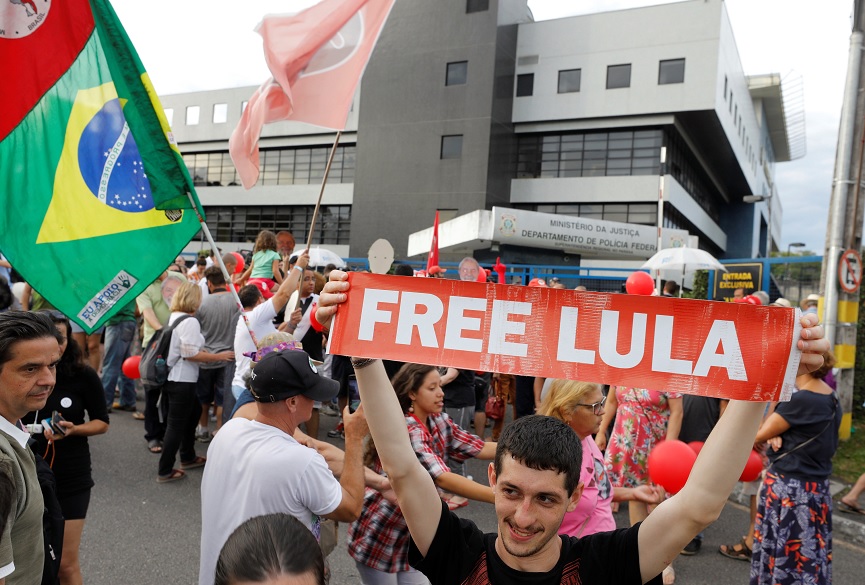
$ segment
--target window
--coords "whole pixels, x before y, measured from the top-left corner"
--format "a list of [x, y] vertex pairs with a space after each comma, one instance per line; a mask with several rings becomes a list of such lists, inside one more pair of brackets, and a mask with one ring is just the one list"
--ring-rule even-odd
[[563, 70], [559, 71], [558, 82], [558, 93], [580, 92], [581, 76], [581, 69], [573, 69], [571, 70]]
[[447, 64], [446, 83], [447, 86], [456, 85], [462, 85], [467, 83], [467, 61], [451, 62]]
[[517, 81], [516, 96], [519, 97], [533, 96], [533, 89], [534, 73], [529, 74], [521, 74], [517, 76]]
[[625, 64], [621, 65], [614, 65], [608, 66], [606, 87], [607, 89], [624, 88], [630, 87], [631, 64]]
[[[314, 206], [310, 205], [283, 205], [279, 206], [211, 206], [205, 207], [207, 225], [218, 241], [240, 242], [252, 245], [260, 231], [265, 230], [276, 232], [284, 230], [303, 237], [305, 241], [311, 222]], [[313, 235], [313, 242], [323, 244], [349, 244], [352, 206], [348, 205], [322, 205]]]
[[724, 81], [724, 97], [725, 101], [727, 100], [728, 92], [728, 79], [726, 75], [725, 74]]
[[227, 104], [223, 103], [221, 104], [215, 104], [213, 108], [213, 120], [212, 118], [214, 124], [221, 124], [227, 122]]
[[489, 0], [467, 0], [466, 5], [466, 13], [468, 14], [478, 12], [488, 11], [489, 7]]
[[[324, 146], [319, 147], [266, 149], [260, 151], [260, 167], [259, 184], [270, 185], [314, 184], [320, 182], [330, 149]], [[183, 158], [196, 186], [233, 186], [241, 184], [228, 152], [184, 153]], [[354, 181], [356, 145], [337, 146], [328, 180], [334, 183], [350, 183]]]
[[463, 135], [448, 135], [442, 136], [441, 143], [441, 148], [440, 159], [456, 159], [461, 158], [463, 139]]
[[200, 110], [200, 106], [188, 106], [186, 109], [186, 125], [190, 126], [199, 124]]
[[675, 84], [684, 82], [685, 64], [685, 59], [676, 59], [672, 60], [662, 60], [659, 64], [659, 73], [658, 84]]
[[248, 101], [247, 100], [243, 100], [241, 106], [241, 113], [242, 115], [248, 105]]
[[441, 208], [437, 210], [439, 214], [439, 221], [442, 223], [453, 219], [457, 217], [459, 210], [457, 209], [445, 208]]
[[651, 129], [633, 131], [595, 132], [537, 135], [526, 135], [519, 138], [517, 149], [517, 166], [515, 176], [519, 178], [546, 178], [569, 177], [650, 175], [660, 173], [660, 148], [662, 144], [662, 130]]
[[163, 110], [165, 115], [169, 126], [173, 126], [173, 119], [174, 109], [172, 108], [167, 108]]

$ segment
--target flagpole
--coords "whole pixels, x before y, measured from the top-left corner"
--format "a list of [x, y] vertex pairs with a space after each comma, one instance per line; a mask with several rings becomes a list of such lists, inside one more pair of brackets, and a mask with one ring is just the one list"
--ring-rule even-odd
[[[313, 237], [315, 225], [317, 220], [326, 184], [335, 154], [338, 145], [341, 137], [342, 130], [338, 130], [336, 134], [324, 172], [321, 184], [318, 199], [314, 211], [309, 229], [306, 247], [306, 253], [309, 253]], [[301, 298], [301, 291], [303, 284], [303, 277], [301, 277], [298, 284], [298, 298], [294, 310], [300, 307]]]
[[193, 196], [191, 190], [187, 190], [187, 194], [205, 236], [212, 249], [215, 253], [216, 261], [221, 269], [226, 281], [228, 289], [232, 295], [239, 309], [251, 338], [257, 349], [258, 343], [238, 294], [234, 287], [229, 273], [218, 248]]

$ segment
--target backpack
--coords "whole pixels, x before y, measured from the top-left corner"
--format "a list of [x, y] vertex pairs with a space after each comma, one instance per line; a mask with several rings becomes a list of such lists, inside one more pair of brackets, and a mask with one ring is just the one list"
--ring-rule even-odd
[[167, 363], [167, 359], [173, 331], [184, 320], [191, 317], [191, 315], [182, 315], [170, 326], [156, 331], [143, 351], [139, 365], [139, 371], [142, 382], [151, 386], [161, 386], [166, 383], [169, 369]]
[[44, 502], [43, 520], [44, 564], [41, 585], [57, 585], [63, 544], [65, 521], [56, 493], [56, 481], [53, 471], [47, 462], [34, 451], [35, 441], [30, 439], [29, 444], [34, 456], [38, 481]]

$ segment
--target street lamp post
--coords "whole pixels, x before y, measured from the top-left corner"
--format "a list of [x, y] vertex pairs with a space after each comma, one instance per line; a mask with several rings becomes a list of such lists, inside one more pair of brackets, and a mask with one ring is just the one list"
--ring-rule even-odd
[[[787, 257], [791, 257], [791, 248], [801, 248], [806, 246], [806, 244], [802, 242], [795, 242], [790, 244], [789, 242], [787, 252]], [[788, 278], [789, 268], [789, 261], [785, 265], [784, 278], [785, 282]]]

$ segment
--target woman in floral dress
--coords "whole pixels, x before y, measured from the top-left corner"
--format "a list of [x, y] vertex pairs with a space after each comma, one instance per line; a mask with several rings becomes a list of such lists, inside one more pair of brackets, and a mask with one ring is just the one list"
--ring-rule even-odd
[[[674, 440], [678, 438], [683, 413], [681, 394], [636, 388], [612, 387], [609, 393], [604, 418], [595, 440], [601, 450], [606, 446], [605, 461], [612, 486], [633, 488], [650, 484], [647, 468], [648, 455], [655, 444], [665, 439]], [[644, 520], [648, 514], [647, 504], [639, 501], [629, 501], [629, 515], [631, 524]], [[606, 432], [614, 415], [616, 419], [608, 445], [606, 443]]]

